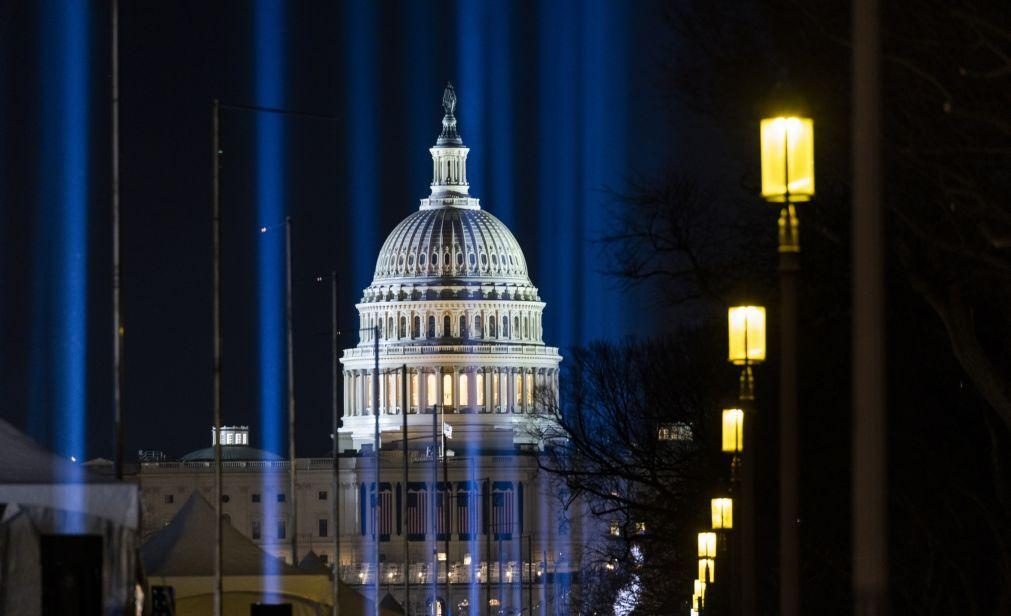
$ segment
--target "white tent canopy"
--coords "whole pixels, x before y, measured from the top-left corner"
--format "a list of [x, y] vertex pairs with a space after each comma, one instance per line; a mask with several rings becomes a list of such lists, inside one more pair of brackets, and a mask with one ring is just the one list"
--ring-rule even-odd
[[0, 579], [0, 613], [18, 614], [41, 613], [43, 558], [39, 544], [42, 536], [55, 534], [93, 535], [102, 537], [102, 594], [105, 614], [119, 614], [132, 600], [136, 578], [136, 539], [139, 507], [137, 486], [101, 477], [70, 461], [46, 450], [5, 421], [0, 420], [0, 504], [4, 508], [0, 524], [0, 558], [4, 575]]
[[[141, 556], [150, 585], [173, 586], [178, 614], [204, 614], [209, 609], [213, 591], [215, 526], [216, 514], [211, 504], [200, 493], [194, 492], [168, 525], [154, 534], [141, 548]], [[329, 613], [329, 607], [332, 603], [332, 582], [327, 572], [314, 568], [306, 572], [268, 554], [227, 522], [222, 525], [222, 561], [225, 614], [249, 614], [249, 604], [259, 601], [292, 603], [295, 614]], [[342, 583], [339, 600], [344, 614], [364, 614], [369, 612], [366, 599]]]
[[[6, 503], [11, 511], [10, 504], [48, 508], [79, 513], [104, 519], [130, 529], [138, 529], [138, 508], [137, 487], [132, 484], [117, 482], [93, 474], [81, 466], [46, 450], [5, 421], [0, 420], [0, 503]], [[12, 514], [5, 511], [5, 518]]]

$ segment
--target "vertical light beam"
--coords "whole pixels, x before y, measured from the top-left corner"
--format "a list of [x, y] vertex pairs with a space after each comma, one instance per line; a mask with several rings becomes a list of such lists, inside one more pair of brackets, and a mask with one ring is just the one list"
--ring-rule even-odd
[[40, 204], [36, 226], [36, 254], [35, 305], [33, 309], [33, 328], [30, 424], [33, 432], [61, 454], [82, 459], [87, 455], [85, 439], [86, 405], [88, 202], [89, 37], [88, 8], [83, 0], [47, 1], [40, 6], [41, 124], [39, 190]]
[[[259, 357], [260, 419], [264, 450], [283, 455], [285, 414], [284, 398], [286, 365], [284, 351], [284, 235], [275, 228], [259, 236], [257, 244], [257, 268], [259, 283], [257, 289]], [[257, 0], [254, 13], [254, 71], [255, 104], [265, 107], [283, 108], [285, 103], [285, 13], [283, 0]], [[262, 225], [276, 225], [285, 219], [285, 149], [284, 118], [280, 114], [260, 113], [256, 115], [256, 199], [257, 217]], [[277, 533], [279, 521], [289, 526], [274, 495], [268, 493], [266, 484], [263, 491], [265, 533]], [[277, 560], [265, 558], [266, 574], [276, 573]]]
[[377, 116], [376, 84], [377, 26], [376, 5], [369, 0], [353, 0], [346, 5], [345, 24], [347, 90], [345, 94], [348, 142], [347, 167], [349, 210], [353, 227], [350, 235], [352, 288], [358, 290], [366, 287], [375, 264], [375, 255], [379, 248], [377, 231], [379, 202], [377, 196], [381, 181], [378, 175], [378, 160], [379, 134]]

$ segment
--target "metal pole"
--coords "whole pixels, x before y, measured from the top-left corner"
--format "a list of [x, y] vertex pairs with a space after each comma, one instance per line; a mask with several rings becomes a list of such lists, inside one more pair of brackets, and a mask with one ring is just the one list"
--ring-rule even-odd
[[338, 434], [339, 426], [338, 385], [337, 377], [338, 363], [337, 353], [339, 332], [338, 327], [337, 275], [334, 269], [331, 273], [331, 369], [332, 419], [333, 441], [332, 445], [333, 465], [333, 474], [334, 548], [334, 559], [333, 563], [334, 571], [332, 585], [333, 616], [339, 616], [340, 611], [339, 600], [340, 537], [341, 532], [340, 521], [340, 467]]
[[491, 535], [492, 531], [491, 520], [491, 510], [492, 506], [491, 499], [491, 482], [489, 477], [485, 482], [484, 508], [485, 516], [486, 546], [486, 576], [485, 585], [486, 591], [485, 612], [486, 616], [490, 616], [491, 612], [491, 543]]
[[[799, 241], [791, 245], [780, 245], [779, 258], [781, 316], [780, 423], [780, 521], [780, 612], [782, 616], [800, 616], [800, 602], [797, 462], [798, 432], [797, 361], [797, 278], [800, 267], [798, 258]], [[789, 228], [796, 228], [797, 222], [794, 206], [788, 202], [783, 206], [783, 215]]]
[[[546, 547], [542, 547], [542, 553], [544, 570], [543, 579], [541, 584], [542, 594], [541, 611], [546, 616], [548, 608], [548, 593], [547, 588], [548, 566], [548, 556]], [[544, 540], [542, 537], [542, 543]]]
[[375, 416], [374, 439], [375, 474], [375, 505], [372, 509], [374, 544], [374, 563], [375, 587], [373, 607], [375, 616], [379, 616], [380, 612], [379, 604], [380, 600], [379, 594], [380, 590], [379, 567], [380, 534], [377, 525], [379, 520], [378, 511], [380, 500], [380, 451], [381, 447], [380, 424], [379, 395], [379, 326], [373, 327], [374, 349], [373, 407]]
[[433, 601], [432, 616], [436, 614], [434, 606], [437, 600], [438, 578], [438, 532], [437, 509], [436, 504], [438, 496], [438, 452], [439, 442], [437, 433], [438, 427], [438, 419], [437, 406], [432, 404], [432, 495], [430, 508], [432, 527], [432, 538], [433, 554], [432, 558], [433, 570], [433, 579], [432, 583]]
[[223, 518], [222, 513], [222, 464], [220, 432], [221, 428], [221, 366], [222, 342], [220, 312], [221, 300], [221, 247], [220, 218], [219, 117], [220, 107], [218, 99], [214, 99], [212, 105], [212, 253], [213, 265], [212, 270], [213, 288], [212, 311], [213, 348], [212, 367], [212, 398], [214, 429], [215, 485], [215, 517], [214, 584], [213, 607], [213, 616], [221, 616], [223, 588], [222, 555]]
[[883, 261], [883, 224], [881, 202], [880, 150], [880, 48], [879, 9], [877, 0], [855, 0], [853, 7], [853, 213], [853, 407], [853, 557], [855, 614], [877, 616], [888, 613], [887, 486], [886, 464], [887, 458], [886, 424], [885, 339]]
[[497, 566], [499, 594], [499, 612], [503, 611], [505, 607], [504, 602], [505, 593], [504, 584], [504, 577], [502, 569], [503, 562], [502, 559], [503, 545], [502, 536], [503, 532], [499, 531], [497, 534], [496, 540], [498, 545]]
[[755, 580], [755, 490], [756, 431], [755, 426], [756, 405], [754, 405], [754, 376], [747, 358], [739, 392], [739, 404], [744, 414], [744, 454], [735, 454], [732, 464], [736, 465], [734, 472], [736, 496], [740, 505], [740, 529], [734, 556], [737, 569], [740, 573], [734, 578], [740, 578], [739, 613], [750, 615], [756, 613]]
[[448, 459], [446, 447], [445, 422], [445, 407], [442, 405], [442, 413], [443, 428], [441, 437], [442, 444], [443, 479], [444, 487], [443, 504], [446, 535], [445, 533], [444, 547], [446, 556], [446, 583], [445, 587], [446, 591], [446, 607], [445, 612], [446, 616], [451, 616], [452, 612], [450, 597], [450, 584], [449, 575], [450, 565], [449, 554], [451, 523], [450, 509], [451, 495], [448, 479]]
[[404, 525], [402, 537], [403, 537], [404, 562], [403, 575], [405, 616], [410, 616], [409, 571], [409, 545], [407, 527], [407, 491], [409, 475], [408, 438], [408, 422], [407, 413], [410, 404], [408, 388], [408, 372], [406, 364], [401, 367], [402, 375], [402, 435], [403, 467], [403, 483], [404, 495], [402, 509], [402, 517]]
[[120, 207], [119, 132], [119, 73], [118, 50], [118, 0], [112, 0], [111, 9], [111, 152], [111, 190], [112, 228], [113, 328], [113, 368], [114, 386], [113, 390], [114, 420], [115, 476], [118, 481], [123, 479], [124, 450], [123, 436], [122, 403], [123, 367], [122, 361], [124, 328], [122, 322], [121, 295], [121, 272]]
[[533, 562], [532, 539], [532, 533], [527, 535], [528, 543], [528, 566], [527, 570], [528, 596], [528, 614], [533, 615], [533, 603], [532, 599], [533, 595]]
[[289, 479], [291, 496], [292, 518], [291, 541], [293, 566], [298, 566], [298, 513], [297, 502], [295, 426], [296, 426], [294, 377], [293, 319], [292, 262], [291, 217], [285, 217], [286, 297], [287, 378], [288, 416]]

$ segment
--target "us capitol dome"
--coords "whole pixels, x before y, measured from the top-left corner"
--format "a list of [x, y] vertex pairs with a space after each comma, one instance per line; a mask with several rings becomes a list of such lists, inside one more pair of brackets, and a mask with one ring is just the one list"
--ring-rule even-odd
[[[539, 418], [536, 409], [556, 397], [560, 357], [557, 349], [543, 344], [542, 315], [545, 306], [531, 280], [520, 244], [508, 228], [469, 194], [466, 164], [469, 149], [463, 143], [455, 119], [456, 95], [451, 85], [444, 90], [442, 131], [431, 151], [433, 176], [430, 195], [389, 234], [379, 253], [373, 279], [356, 305], [360, 320], [358, 345], [343, 352], [343, 439], [357, 449], [374, 444], [375, 351], [378, 342], [378, 398], [380, 431], [394, 433], [398, 441], [405, 411], [410, 432], [431, 431], [431, 412], [443, 413], [455, 436], [483, 449], [510, 449], [536, 446]], [[407, 367], [406, 383], [402, 375], [402, 365]]]

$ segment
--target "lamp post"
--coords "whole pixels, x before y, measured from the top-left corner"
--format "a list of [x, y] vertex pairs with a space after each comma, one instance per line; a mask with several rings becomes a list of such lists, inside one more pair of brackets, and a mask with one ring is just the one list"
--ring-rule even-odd
[[762, 120], [760, 124], [762, 199], [780, 206], [778, 240], [781, 312], [780, 317], [781, 344], [780, 385], [780, 521], [780, 613], [784, 616], [796, 616], [800, 613], [797, 454], [798, 446], [797, 348], [797, 276], [800, 269], [798, 255], [800, 250], [799, 223], [795, 204], [811, 200], [815, 194], [813, 121], [809, 118], [781, 116]]
[[736, 572], [733, 576], [735, 588], [731, 602], [736, 613], [755, 614], [754, 588], [754, 557], [755, 553], [754, 494], [755, 457], [753, 446], [744, 451], [744, 441], [755, 442], [747, 433], [753, 433], [754, 422], [746, 418], [754, 412], [755, 383], [753, 367], [766, 359], [766, 314], [764, 306], [741, 305], [728, 308], [728, 361], [741, 369], [738, 392], [738, 408], [724, 410], [722, 420], [722, 449], [731, 456], [731, 490], [737, 494], [742, 510], [740, 530], [733, 555]]

